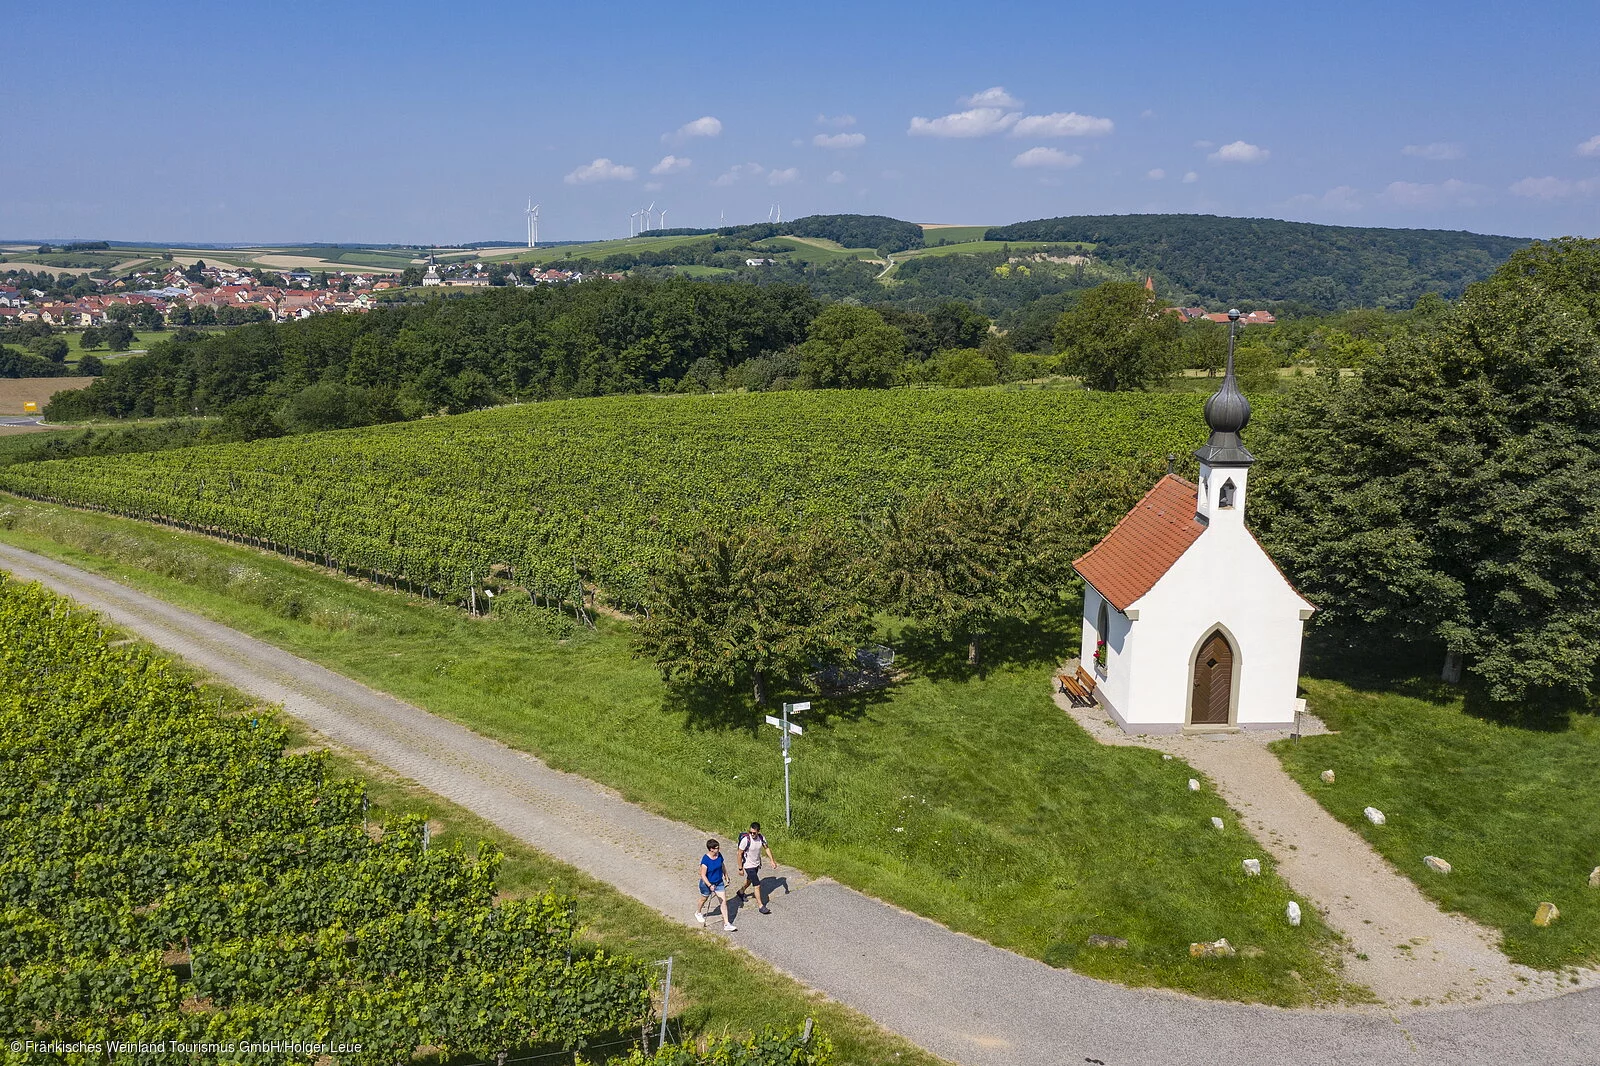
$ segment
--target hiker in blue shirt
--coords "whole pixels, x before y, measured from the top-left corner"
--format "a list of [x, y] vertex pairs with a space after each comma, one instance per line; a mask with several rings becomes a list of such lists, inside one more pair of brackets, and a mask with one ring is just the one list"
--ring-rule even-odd
[[737, 931], [731, 919], [727, 897], [729, 885], [726, 873], [726, 863], [720, 852], [720, 844], [716, 839], [709, 839], [706, 845], [706, 854], [701, 858], [698, 887], [701, 898], [695, 914], [695, 920], [703, 926], [707, 918], [706, 905], [713, 898], [717, 899], [724, 921], [724, 931]]

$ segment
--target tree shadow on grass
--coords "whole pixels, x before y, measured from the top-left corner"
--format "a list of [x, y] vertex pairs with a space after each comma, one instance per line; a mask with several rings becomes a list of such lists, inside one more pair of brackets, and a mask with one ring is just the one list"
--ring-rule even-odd
[[1572, 715], [1600, 712], [1600, 704], [1573, 691], [1543, 691], [1514, 702], [1496, 702], [1489, 697], [1486, 683], [1468, 673], [1460, 684], [1447, 683], [1440, 675], [1445, 655], [1444, 644], [1433, 642], [1403, 642], [1359, 628], [1318, 627], [1307, 632], [1302, 659], [1303, 672], [1313, 677], [1336, 681], [1361, 693], [1410, 697], [1442, 707], [1460, 702], [1464, 713], [1480, 720], [1537, 732], [1562, 732], [1571, 728]]
[[897, 664], [910, 674], [936, 681], [959, 681], [984, 680], [991, 671], [1009, 667], [1054, 667], [1071, 653], [1078, 618], [1063, 613], [1040, 620], [1001, 626], [982, 640], [979, 666], [969, 665], [967, 641], [926, 628], [909, 625], [896, 643]]
[[1533, 732], [1558, 733], [1570, 731], [1575, 714], [1596, 714], [1596, 705], [1578, 692], [1543, 692], [1515, 702], [1497, 702], [1489, 698], [1484, 684], [1469, 678], [1465, 686], [1463, 708], [1464, 713], [1480, 720]]
[[759, 707], [748, 690], [669, 683], [663, 701], [663, 710], [669, 714], [681, 716], [686, 730], [699, 732], [738, 731], [753, 735], [766, 728], [765, 715], [779, 716], [784, 702], [811, 702], [811, 707], [793, 720], [803, 727], [822, 727], [836, 721], [856, 721], [862, 719], [875, 707], [890, 701], [899, 683], [891, 681], [888, 685], [868, 690], [848, 692], [811, 692], [783, 689], [773, 690], [768, 707]]
[[1440, 705], [1452, 703], [1462, 698], [1464, 688], [1443, 681], [1440, 672], [1444, 657], [1444, 645], [1427, 642], [1410, 643], [1358, 628], [1325, 626], [1311, 628], [1306, 633], [1302, 653], [1302, 672], [1313, 677], [1335, 681], [1361, 692], [1400, 695]]

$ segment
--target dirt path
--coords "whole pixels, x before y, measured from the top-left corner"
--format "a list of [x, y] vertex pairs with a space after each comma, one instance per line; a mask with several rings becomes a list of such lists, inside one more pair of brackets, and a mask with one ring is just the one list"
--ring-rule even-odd
[[[1503, 1002], [1508, 994], [1531, 998], [1555, 996], [1574, 990], [1567, 977], [1512, 964], [1498, 949], [1498, 934], [1459, 914], [1444, 912], [1349, 828], [1332, 816], [1290, 777], [1265, 744], [1288, 734], [1258, 732], [1193, 736], [1128, 736], [1097, 709], [1078, 707], [1058, 692], [1054, 700], [1102, 744], [1150, 747], [1183, 759], [1206, 775], [1278, 865], [1279, 873], [1345, 937], [1349, 950], [1345, 967], [1350, 977], [1370, 988], [1391, 1007]], [[1580, 987], [1600, 986], [1600, 971], [1588, 970], [1579, 975]], [[1326, 731], [1318, 722], [1305, 733]]]
[[[1099, 982], [1003, 951], [820, 878], [811, 879], [786, 868], [787, 892], [779, 888], [770, 916], [742, 913], [732, 942], [945, 1058], [969, 1066], [1047, 1066], [1086, 1062], [1204, 1066], [1369, 1066], [1373, 1062], [1458, 1066], [1528, 1062], [1559, 1066], [1593, 1063], [1600, 1040], [1600, 993], [1590, 991], [1533, 1003], [1396, 1016], [1385, 1012], [1279, 1010], [1205, 1001]], [[235, 688], [276, 703], [336, 744], [374, 761], [467, 808], [533, 845], [688, 924], [694, 901], [692, 869], [707, 832], [645, 812], [604, 789], [253, 638], [103, 578], [1, 543], [0, 565], [22, 579], [42, 582]]]

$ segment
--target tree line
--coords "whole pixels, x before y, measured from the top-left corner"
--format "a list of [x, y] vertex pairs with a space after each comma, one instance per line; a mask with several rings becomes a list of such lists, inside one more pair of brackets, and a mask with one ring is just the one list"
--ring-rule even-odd
[[1409, 307], [1428, 293], [1457, 298], [1469, 284], [1486, 278], [1512, 253], [1530, 242], [1525, 239], [1455, 231], [1345, 227], [1280, 221], [1196, 215], [1076, 216], [1037, 220], [988, 229], [986, 241], [1094, 241], [1096, 258], [1120, 265], [1137, 276], [1153, 275], [1165, 290], [1185, 294], [1205, 303], [1297, 301], [1322, 312], [1362, 306]]
[[656, 663], [666, 681], [691, 689], [743, 690], [762, 706], [776, 693], [806, 687], [820, 671], [854, 666], [858, 649], [873, 639], [883, 614], [904, 620], [924, 636], [953, 648], [970, 669], [980, 670], [1019, 628], [1059, 610], [1076, 594], [1071, 562], [1107, 532], [1146, 490], [1154, 472], [1132, 463], [1079, 473], [1052, 487], [994, 485], [969, 491], [935, 488], [863, 517], [849, 531], [785, 534], [762, 524], [704, 529], [652, 576], [647, 601], [652, 606], [635, 630], [636, 651]]
[[1345, 378], [1330, 367], [1300, 383], [1264, 417], [1251, 442], [1261, 460], [1254, 484], [1253, 523], [1269, 550], [1319, 610], [1319, 624], [1348, 630], [1376, 656], [1388, 646], [1431, 642], [1445, 654], [1447, 675], [1464, 669], [1490, 700], [1504, 703], [1565, 697], [1593, 700], [1600, 670], [1600, 347], [1600, 241], [1563, 239], [1519, 250], [1490, 279], [1469, 287], [1459, 304], [1431, 307], [1373, 349], [1358, 377]]

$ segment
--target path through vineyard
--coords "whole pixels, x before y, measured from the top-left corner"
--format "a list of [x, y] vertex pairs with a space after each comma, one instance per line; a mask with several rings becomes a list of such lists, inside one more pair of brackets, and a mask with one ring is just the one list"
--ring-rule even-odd
[[[1011, 954], [822, 879], [807, 878], [785, 868], [789, 892], [778, 892], [771, 917], [745, 911], [733, 942], [940, 1055], [970, 1066], [1028, 1066], [1074, 1062], [1224, 1064], [1232, 1066], [1390, 1062], [1457, 1064], [1536, 1062], [1549, 1066], [1593, 1062], [1600, 1043], [1600, 989], [1536, 1002], [1423, 1012], [1288, 1011], [1205, 1001], [1098, 982]], [[694, 866], [708, 832], [648, 813], [604, 789], [250, 637], [103, 578], [1, 543], [0, 565], [23, 580], [37, 580], [236, 688], [275, 703], [338, 745], [393, 771], [497, 824], [526, 842], [687, 923], [694, 903]]]

